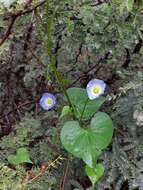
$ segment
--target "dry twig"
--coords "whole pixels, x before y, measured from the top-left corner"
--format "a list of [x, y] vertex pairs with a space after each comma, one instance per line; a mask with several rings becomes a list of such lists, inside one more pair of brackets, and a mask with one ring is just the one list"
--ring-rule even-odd
[[17, 19], [18, 18], [21, 16], [23, 16], [32, 12], [38, 8], [38, 7], [42, 6], [45, 2], [45, 0], [41, 2], [37, 5], [31, 8], [27, 8], [26, 10], [22, 10], [18, 11], [15, 13], [10, 13], [8, 17], [10, 17], [7, 19], [10, 19], [9, 25], [2, 39], [0, 39], [0, 45], [1, 47], [3, 43], [7, 40], [10, 35], [15, 22]]

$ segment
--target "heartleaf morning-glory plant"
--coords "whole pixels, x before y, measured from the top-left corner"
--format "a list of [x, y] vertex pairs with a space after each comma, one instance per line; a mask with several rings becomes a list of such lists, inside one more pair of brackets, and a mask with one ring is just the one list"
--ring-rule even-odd
[[96, 79], [91, 79], [87, 85], [86, 89], [74, 87], [67, 90], [67, 93], [73, 106], [73, 112], [75, 116], [74, 120], [67, 121], [65, 122], [61, 132], [61, 140], [62, 144], [66, 150], [74, 156], [83, 160], [86, 165], [85, 170], [91, 181], [94, 187], [96, 182], [101, 178], [104, 173], [104, 166], [100, 163], [97, 162], [99, 157], [104, 149], [109, 145], [112, 139], [113, 133], [113, 124], [111, 118], [106, 113], [98, 111], [100, 108], [104, 102], [105, 102], [106, 98], [102, 96], [104, 93], [106, 85], [104, 81]]
[[[93, 185], [93, 187], [103, 174], [104, 172], [104, 166], [100, 163], [98, 163], [98, 159], [104, 149], [108, 146], [111, 141], [113, 133], [113, 124], [111, 119], [106, 113], [98, 111], [105, 101], [107, 99], [101, 95], [105, 94], [104, 93], [106, 85], [103, 80], [96, 79], [92, 79], [87, 85], [86, 89], [80, 88], [75, 87], [67, 89], [65, 88], [63, 79], [61, 74], [56, 66], [56, 62], [57, 60], [52, 48], [53, 48], [53, 32], [56, 25], [56, 19], [54, 19], [58, 17], [58, 12], [60, 8], [60, 4], [57, 4], [51, 13], [50, 6], [50, 1], [46, 0], [45, 3], [46, 27], [47, 28], [46, 39], [47, 39], [45, 44], [45, 39], [41, 36], [43, 39], [43, 44], [48, 56], [49, 61], [51, 70], [59, 85], [59, 86], [63, 93], [67, 104], [63, 109], [59, 119], [66, 115], [73, 115], [72, 119], [67, 119], [62, 128], [60, 137], [63, 147], [70, 153], [74, 156], [83, 160], [86, 165], [85, 170]], [[48, 110], [52, 109], [56, 105], [56, 100], [52, 95], [47, 94], [42, 96], [40, 100], [40, 104], [43, 109]]]

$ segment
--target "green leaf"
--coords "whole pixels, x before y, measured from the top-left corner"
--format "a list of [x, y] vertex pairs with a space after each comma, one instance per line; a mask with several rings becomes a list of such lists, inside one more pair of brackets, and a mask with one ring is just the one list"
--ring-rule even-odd
[[[99, 109], [104, 102], [105, 102], [106, 98], [101, 96], [100, 97], [94, 100], [88, 100], [88, 102], [85, 109], [83, 116], [84, 119], [90, 119]], [[80, 105], [78, 109], [80, 109], [80, 113], [79, 117], [81, 117], [81, 113], [83, 112], [81, 112], [83, 109], [83, 105]]]
[[17, 165], [23, 163], [32, 163], [32, 162], [29, 157], [29, 154], [26, 148], [19, 148], [17, 151], [16, 155], [9, 155], [8, 158], [8, 162], [12, 164]]
[[94, 138], [93, 134], [91, 132], [80, 127], [78, 122], [76, 121], [68, 121], [70, 122], [66, 122], [63, 127], [61, 133], [61, 141], [65, 149], [74, 155], [75, 157], [82, 158], [85, 163], [91, 166], [92, 166], [93, 160], [94, 158], [95, 160], [98, 154], [99, 154], [97, 150], [96, 149]]
[[65, 149], [76, 157], [83, 159], [84, 162], [92, 168], [97, 158], [100, 154], [103, 148], [107, 147], [110, 142], [112, 138], [113, 132], [113, 126], [112, 121], [108, 115], [104, 113], [100, 112], [97, 113], [96, 113], [93, 119], [92, 119], [90, 127], [86, 129], [81, 128], [78, 122], [79, 121], [69, 121], [65, 123], [62, 129], [61, 134], [61, 141]]
[[[86, 90], [81, 88], [69, 88], [67, 91], [68, 94], [70, 98], [73, 105], [74, 105], [75, 109], [74, 111], [77, 118], [78, 119], [80, 119], [81, 116], [84, 108], [85, 107], [85, 110], [82, 117], [85, 120], [87, 120], [91, 118], [99, 109], [104, 102], [105, 102], [106, 98], [101, 96], [101, 97], [98, 98], [94, 100], [89, 100]], [[86, 104], [86, 108], [85, 105], [85, 103]], [[87, 101], [88, 99], [88, 103]]]
[[94, 134], [96, 143], [96, 147], [99, 149], [102, 149], [106, 148], [111, 141], [113, 134], [113, 125], [112, 121], [108, 115], [105, 113], [103, 112], [99, 112], [95, 114], [91, 121], [90, 127]]
[[95, 168], [92, 168], [87, 165], [86, 165], [85, 169], [86, 173], [91, 181], [93, 186], [94, 186], [96, 182], [98, 182], [99, 179], [103, 176], [104, 172], [104, 166], [101, 164], [97, 164]]
[[81, 88], [73, 87], [74, 88], [69, 88], [67, 91], [68, 95], [69, 95], [72, 102], [74, 103], [78, 103], [79, 100], [83, 102], [87, 100], [87, 94], [85, 89]]
[[71, 113], [71, 108], [68, 106], [64, 106], [62, 110], [61, 114], [59, 118], [60, 119], [66, 115], [69, 115], [67, 114]]

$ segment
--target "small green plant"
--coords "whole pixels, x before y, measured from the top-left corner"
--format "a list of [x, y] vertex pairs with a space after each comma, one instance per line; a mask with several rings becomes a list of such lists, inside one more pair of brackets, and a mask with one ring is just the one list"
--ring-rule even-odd
[[32, 163], [32, 160], [31, 162], [29, 154], [26, 148], [19, 148], [16, 153], [15, 155], [9, 155], [8, 158], [9, 163], [16, 165], [23, 163]]
[[[67, 151], [76, 157], [81, 159], [85, 162], [86, 166], [85, 170], [91, 181], [94, 187], [96, 182], [100, 179], [104, 172], [104, 165], [97, 163], [98, 158], [101, 154], [103, 149], [107, 147], [111, 141], [113, 133], [113, 124], [111, 119], [106, 113], [98, 111], [99, 109], [106, 99], [101, 96], [104, 92], [106, 85], [102, 80], [94, 79], [87, 84], [87, 89], [77, 88], [69, 88], [66, 92], [65, 101], [69, 102], [67, 101], [67, 95], [72, 106], [71, 108], [68, 106], [64, 106], [60, 118], [61, 118], [65, 115], [69, 114], [73, 116], [72, 119], [65, 121], [61, 131], [61, 140], [62, 144]], [[48, 93], [44, 93], [40, 100], [40, 104], [43, 109], [48, 110], [54, 107], [56, 102], [56, 98], [52, 95]]]
[[91, 181], [94, 187], [95, 184], [103, 174], [104, 172], [104, 167], [102, 164], [98, 164], [97, 161], [98, 158], [101, 154], [103, 149], [105, 149], [109, 144], [112, 138], [113, 132], [113, 125], [112, 121], [108, 115], [106, 113], [102, 112], [98, 112], [100, 106], [104, 103], [105, 99], [104, 97], [97, 97], [97, 98], [93, 100], [89, 100], [88, 95], [85, 89], [79, 88], [71, 88], [66, 91], [71, 99], [72, 104], [74, 108], [74, 114], [75, 118], [74, 120], [66, 121], [63, 126], [61, 133], [61, 141], [65, 149], [73, 155], [78, 158], [80, 158], [84, 161], [86, 165], [86, 169], [85, 170]]
[[[65, 97], [65, 101], [66, 101], [69, 107], [64, 107], [60, 117], [65, 114], [72, 113], [72, 120], [68, 120], [65, 122], [61, 131], [61, 140], [62, 144], [66, 150], [76, 157], [81, 159], [85, 162], [86, 166], [86, 172], [90, 179], [94, 188], [95, 184], [104, 173], [104, 168], [102, 164], [98, 164], [97, 161], [103, 150], [108, 146], [111, 141], [113, 133], [113, 124], [111, 119], [106, 113], [102, 112], [97, 112], [106, 99], [100, 95], [103, 95], [105, 90], [106, 85], [103, 80], [93, 79], [87, 84], [86, 90], [81, 88], [69, 88], [67, 91], [64, 85], [63, 79], [61, 74], [56, 66], [56, 58], [52, 51], [52, 47], [53, 43], [52, 36], [55, 23], [56, 14], [60, 6], [57, 5], [52, 14], [49, 13], [50, 1], [46, 0], [45, 8], [47, 29], [47, 39], [46, 44], [44, 38], [42, 38], [43, 40], [53, 74], [57, 80], [62, 91]], [[39, 102], [39, 103], [43, 109], [48, 110], [52, 109], [56, 103], [56, 99], [53, 94], [47, 92], [43, 94]]]

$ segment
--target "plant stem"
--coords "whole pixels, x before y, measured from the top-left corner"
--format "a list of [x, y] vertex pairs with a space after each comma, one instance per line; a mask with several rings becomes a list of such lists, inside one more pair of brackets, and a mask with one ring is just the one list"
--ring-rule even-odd
[[81, 124], [83, 116], [85, 111], [85, 109], [89, 100], [89, 99], [88, 97], [85, 103], [81, 114], [80, 121], [79, 121]]
[[66, 97], [69, 104], [72, 109], [72, 110], [74, 114], [74, 107], [72, 103], [64, 86], [63, 80], [61, 76], [61, 75], [56, 67], [56, 60], [54, 56], [53, 57], [52, 48], [52, 30], [54, 22], [55, 15], [58, 9], [58, 6], [56, 7], [54, 12], [53, 12], [52, 16], [49, 16], [49, 2], [50, 1], [46, 0], [46, 8], [45, 6], [46, 11], [46, 15], [47, 31], [47, 42], [46, 47], [50, 62], [51, 66], [51, 67], [58, 82], [63, 92]]

